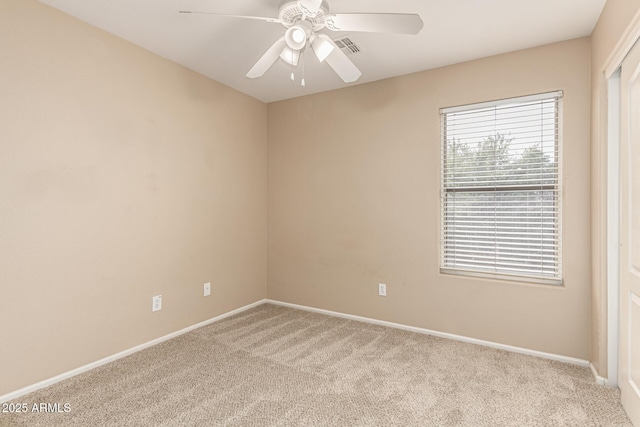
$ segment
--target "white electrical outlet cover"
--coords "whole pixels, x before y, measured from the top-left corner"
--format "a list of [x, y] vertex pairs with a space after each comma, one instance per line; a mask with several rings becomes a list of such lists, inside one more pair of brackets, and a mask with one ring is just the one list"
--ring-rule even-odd
[[157, 295], [159, 296], [154, 296], [152, 299], [152, 310], [153, 312], [161, 310], [162, 306], [162, 295]]
[[204, 284], [204, 296], [210, 296], [211, 294], [211, 284], [212, 283], [208, 282]]
[[379, 283], [379, 296], [386, 296], [386, 284]]

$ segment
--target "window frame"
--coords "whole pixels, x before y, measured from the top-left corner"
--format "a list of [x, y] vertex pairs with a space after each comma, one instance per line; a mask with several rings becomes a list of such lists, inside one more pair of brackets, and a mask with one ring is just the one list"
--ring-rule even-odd
[[[538, 284], [564, 286], [563, 251], [563, 187], [562, 183], [563, 157], [563, 90], [542, 93], [450, 107], [440, 109], [441, 140], [440, 201], [440, 235], [439, 270], [441, 274], [453, 275]], [[448, 218], [446, 209], [447, 193], [452, 192], [492, 192], [496, 194], [516, 190], [541, 191], [553, 191], [555, 198], [555, 229], [554, 243], [557, 249], [557, 254], [555, 260], [557, 267], [557, 276], [550, 276], [501, 271], [494, 272], [483, 269], [464, 268], [446, 265], [448, 244], [446, 228]], [[556, 109], [555, 116], [557, 126], [555, 136], [556, 169], [555, 184], [535, 184], [503, 186], [472, 186], [451, 188], [446, 186], [447, 172], [446, 165], [448, 140], [447, 135], [447, 114], [483, 110], [490, 108], [498, 108], [502, 106], [549, 100], [555, 100]], [[498, 267], [498, 263], [494, 263], [494, 268]]]

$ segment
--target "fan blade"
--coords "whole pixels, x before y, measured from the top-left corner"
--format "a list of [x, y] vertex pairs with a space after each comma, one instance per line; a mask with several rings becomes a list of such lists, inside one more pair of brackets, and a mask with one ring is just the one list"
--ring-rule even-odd
[[361, 72], [346, 55], [340, 48], [338, 48], [330, 37], [324, 34], [318, 34], [318, 36], [331, 43], [334, 47], [334, 48], [325, 61], [329, 64], [345, 83], [349, 83], [354, 82], [361, 77]]
[[282, 20], [275, 18], [261, 17], [251, 16], [237, 15], [223, 14], [211, 12], [193, 11], [179, 11], [179, 13], [184, 14], [203, 14], [219, 16], [224, 17], [247, 19], [264, 21], [272, 23], [282, 23]]
[[279, 58], [286, 45], [283, 37], [281, 37], [273, 44], [257, 62], [246, 75], [246, 77], [251, 78], [257, 78], [263, 76]]
[[316, 16], [322, 4], [322, 0], [298, 0], [298, 4], [300, 8], [304, 12], [308, 15], [312, 17]]
[[409, 34], [414, 35], [419, 33], [423, 27], [423, 22], [419, 15], [415, 14], [388, 14], [384, 13], [362, 14], [355, 14], [338, 14], [328, 16], [326, 20], [326, 27], [334, 31], [378, 32], [383, 33]]

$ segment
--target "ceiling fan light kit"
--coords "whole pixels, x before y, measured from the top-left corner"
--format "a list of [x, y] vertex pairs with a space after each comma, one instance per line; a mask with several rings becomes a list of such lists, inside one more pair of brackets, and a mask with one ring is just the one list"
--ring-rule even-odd
[[296, 67], [299, 61], [300, 55], [300, 51], [291, 49], [290, 47], [285, 47], [280, 56], [281, 59], [290, 65]]
[[[234, 15], [225, 15], [209, 12], [179, 11], [182, 13], [199, 13], [237, 18], [259, 20], [283, 25], [286, 29], [284, 36], [280, 37], [262, 56], [245, 76], [253, 79], [263, 76], [279, 59], [296, 68], [302, 54], [309, 45], [319, 61], [327, 63], [345, 83], [356, 82], [362, 73], [328, 35], [319, 31], [326, 29], [331, 31], [374, 32], [416, 35], [423, 29], [423, 22], [418, 14], [368, 13], [330, 14], [327, 0], [285, 0], [280, 3], [278, 19], [274, 18]], [[302, 81], [304, 87], [304, 75]]]
[[289, 48], [293, 50], [299, 51], [305, 48], [307, 40], [307, 32], [302, 25], [297, 25], [289, 28], [285, 33], [285, 41]]
[[313, 51], [317, 58], [320, 62], [324, 62], [326, 58], [330, 55], [336, 46], [322, 38], [315, 35], [314, 34], [310, 40]]

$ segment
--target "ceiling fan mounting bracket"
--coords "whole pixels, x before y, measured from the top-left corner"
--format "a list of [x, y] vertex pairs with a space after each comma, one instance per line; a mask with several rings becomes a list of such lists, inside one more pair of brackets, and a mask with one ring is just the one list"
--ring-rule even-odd
[[327, 2], [323, 1], [318, 11], [314, 17], [308, 16], [300, 7], [298, 1], [294, 0], [283, 0], [279, 7], [279, 18], [285, 27], [289, 28], [297, 24], [303, 20], [310, 23], [313, 31], [318, 31], [325, 27], [327, 19], [329, 15], [329, 7]]

